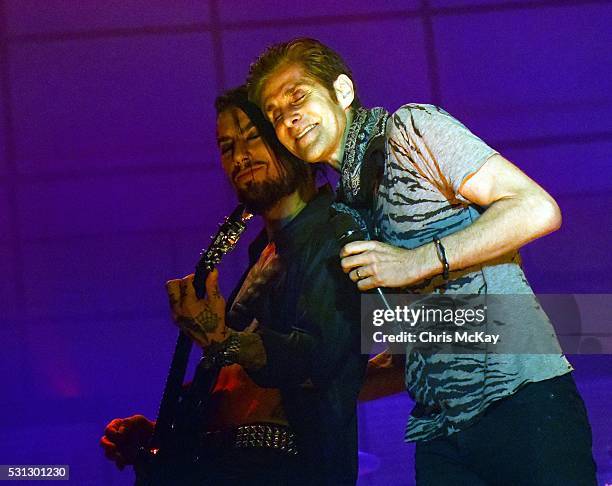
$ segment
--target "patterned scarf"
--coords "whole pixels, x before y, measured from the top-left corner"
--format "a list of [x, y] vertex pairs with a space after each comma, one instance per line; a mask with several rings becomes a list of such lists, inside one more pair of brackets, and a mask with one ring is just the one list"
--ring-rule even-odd
[[384, 162], [385, 133], [386, 125], [389, 114], [384, 108], [377, 107], [370, 110], [363, 108], [358, 108], [355, 112], [347, 137], [345, 145], [343, 159], [340, 170], [341, 174], [338, 191], [340, 200], [351, 206], [371, 208], [372, 199], [372, 191], [374, 187], [374, 180], [380, 164]]

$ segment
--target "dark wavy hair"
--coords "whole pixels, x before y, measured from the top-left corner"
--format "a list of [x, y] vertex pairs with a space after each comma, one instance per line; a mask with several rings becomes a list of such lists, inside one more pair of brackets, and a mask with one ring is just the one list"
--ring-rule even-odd
[[281, 174], [292, 174], [298, 183], [297, 189], [301, 191], [311, 185], [314, 178], [314, 174], [312, 168], [306, 163], [289, 152], [279, 141], [273, 127], [270, 122], [266, 120], [260, 109], [248, 99], [247, 87], [244, 84], [238, 87], [227, 91], [216, 98], [215, 103], [215, 107], [217, 115], [230, 108], [235, 107], [244, 112], [257, 129], [259, 134], [276, 156]]

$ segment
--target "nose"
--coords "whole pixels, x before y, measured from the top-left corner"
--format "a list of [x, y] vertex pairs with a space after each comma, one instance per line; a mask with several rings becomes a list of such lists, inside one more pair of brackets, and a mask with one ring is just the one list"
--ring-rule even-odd
[[290, 113], [286, 116], [284, 118], [285, 125], [289, 128], [290, 128], [298, 124], [298, 123], [301, 119], [301, 115], [299, 111], [295, 111], [291, 113]]
[[236, 142], [233, 155], [234, 163], [236, 167], [237, 165], [238, 170], [250, 163], [251, 157], [246, 141], [241, 140]]

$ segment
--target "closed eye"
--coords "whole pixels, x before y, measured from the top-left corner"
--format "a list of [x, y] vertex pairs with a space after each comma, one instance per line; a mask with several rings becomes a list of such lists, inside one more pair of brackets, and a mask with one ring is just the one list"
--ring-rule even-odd
[[301, 88], [294, 90], [292, 94], [292, 105], [296, 105], [302, 102], [308, 93], [308, 91]]

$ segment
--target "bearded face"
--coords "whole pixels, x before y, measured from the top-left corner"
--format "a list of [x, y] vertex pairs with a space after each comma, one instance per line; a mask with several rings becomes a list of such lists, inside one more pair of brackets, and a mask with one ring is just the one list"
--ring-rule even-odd
[[269, 209], [282, 198], [294, 192], [298, 187], [300, 182], [295, 172], [289, 164], [281, 164], [277, 157], [260, 135], [257, 128], [244, 112], [236, 107], [231, 107], [219, 113], [217, 120], [217, 142], [221, 153], [222, 165], [240, 200], [248, 210], [258, 215]]

